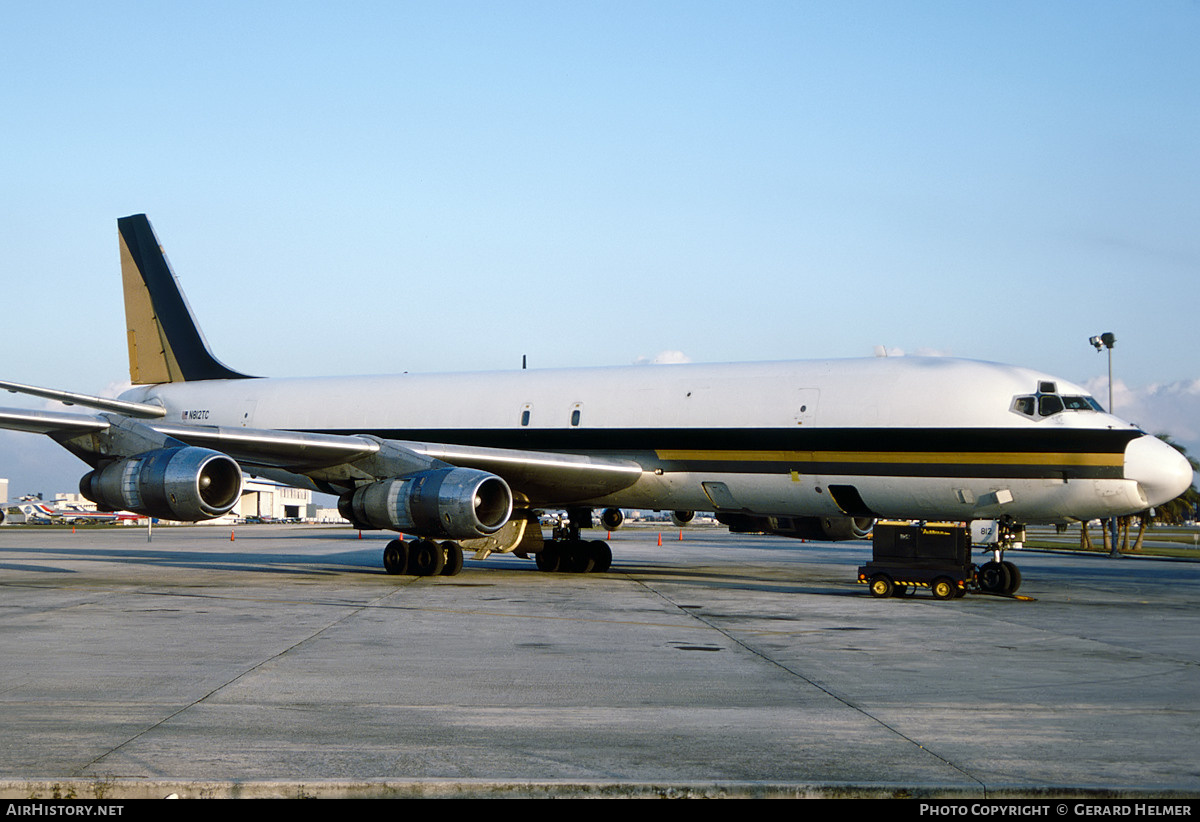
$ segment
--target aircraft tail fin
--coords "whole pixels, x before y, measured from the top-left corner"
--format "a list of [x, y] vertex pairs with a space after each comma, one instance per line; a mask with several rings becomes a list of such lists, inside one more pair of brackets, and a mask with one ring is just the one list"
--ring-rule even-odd
[[135, 384], [146, 384], [221, 379], [241, 379], [249, 376], [232, 370], [217, 360], [210, 351], [145, 214], [137, 214], [118, 219], [122, 276], [124, 293], [131, 382]]

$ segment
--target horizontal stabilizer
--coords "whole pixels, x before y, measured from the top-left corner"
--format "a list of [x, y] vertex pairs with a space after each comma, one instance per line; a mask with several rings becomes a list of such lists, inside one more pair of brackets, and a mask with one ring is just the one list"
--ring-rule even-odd
[[157, 419], [165, 416], [165, 410], [162, 406], [99, 397], [54, 389], [43, 388], [4, 381], [0, 381], [0, 388], [11, 393], [19, 393], [58, 401], [68, 405], [78, 405], [105, 411], [115, 412], [132, 417], [146, 419]]
[[111, 425], [102, 418], [90, 415], [67, 412], [42, 411], [8, 408], [0, 408], [0, 428], [34, 433], [53, 434], [62, 432], [71, 433], [85, 433], [105, 430]]

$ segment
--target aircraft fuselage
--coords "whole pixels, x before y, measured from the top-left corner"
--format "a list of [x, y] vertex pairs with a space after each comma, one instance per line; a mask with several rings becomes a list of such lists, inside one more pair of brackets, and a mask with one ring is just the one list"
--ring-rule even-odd
[[407, 442], [589, 455], [635, 462], [642, 470], [634, 483], [618, 491], [580, 499], [569, 489], [521, 501], [531, 506], [572, 503], [593, 506], [704, 510], [797, 516], [862, 516], [962, 520], [1008, 516], [1027, 522], [1054, 522], [1133, 513], [1159, 503], [1158, 476], [1164, 463], [1179, 473], [1177, 453], [1136, 427], [1100, 410], [1083, 388], [1026, 368], [946, 358], [909, 357], [745, 364], [647, 366], [374, 377], [211, 380], [137, 387], [121, 398], [164, 405], [168, 423], [372, 436]]

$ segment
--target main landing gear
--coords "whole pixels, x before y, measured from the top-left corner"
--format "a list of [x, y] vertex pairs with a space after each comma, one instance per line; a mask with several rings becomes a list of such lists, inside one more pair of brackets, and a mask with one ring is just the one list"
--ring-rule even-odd
[[534, 555], [538, 569], [543, 571], [576, 573], [605, 572], [610, 569], [612, 561], [611, 549], [606, 542], [599, 540], [585, 540], [580, 537], [580, 528], [591, 526], [591, 509], [568, 511], [568, 519], [554, 526], [552, 540], [544, 542], [542, 549]]
[[401, 539], [394, 539], [388, 543], [383, 552], [383, 565], [388, 574], [397, 575], [430, 576], [455, 576], [463, 569], [463, 551], [460, 544], [450, 541], [440, 543], [430, 540], [422, 539], [406, 542]]

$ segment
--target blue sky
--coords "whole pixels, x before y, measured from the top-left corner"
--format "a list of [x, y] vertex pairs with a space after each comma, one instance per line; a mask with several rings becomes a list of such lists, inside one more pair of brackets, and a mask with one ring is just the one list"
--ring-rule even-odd
[[[217, 356], [240, 371], [268, 375], [484, 370], [531, 367], [631, 364], [671, 352], [695, 362], [870, 356], [876, 348], [1019, 363], [1090, 385], [1103, 398], [1105, 362], [1086, 342], [1102, 330], [1116, 332], [1117, 410], [1200, 451], [1200, 355], [1196, 343], [1196, 276], [1200, 269], [1200, 3], [1190, 0], [1144, 2], [564, 2], [314, 3], [6, 3], [0, 6], [4, 160], [2, 378], [98, 393], [127, 377], [115, 218], [148, 213]], [[0, 469], [16, 493], [71, 489], [82, 465], [38, 437], [1, 434]]]

